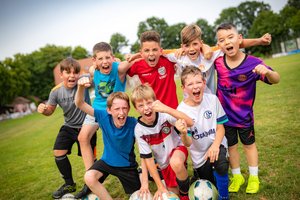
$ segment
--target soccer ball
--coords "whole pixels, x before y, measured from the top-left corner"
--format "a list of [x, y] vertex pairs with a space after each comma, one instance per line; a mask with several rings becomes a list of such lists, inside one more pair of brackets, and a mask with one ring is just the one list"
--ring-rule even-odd
[[189, 189], [189, 193], [188, 195], [190, 200], [217, 200], [218, 198], [218, 192], [215, 186], [210, 181], [203, 179], [199, 179], [192, 184]]
[[139, 190], [136, 191], [131, 195], [129, 200], [152, 200], [153, 198], [152, 194], [151, 193], [147, 193], [149, 194], [143, 196], [143, 198], [140, 198], [139, 194]]
[[163, 193], [162, 196], [163, 198], [162, 199], [160, 198], [159, 200], [180, 200], [180, 199], [175, 193], [171, 192], [167, 193]]
[[84, 200], [100, 200], [100, 198], [98, 198], [95, 194], [91, 193], [89, 194], [83, 198], [81, 199]]
[[75, 200], [75, 198], [73, 194], [69, 193], [68, 193], [64, 195], [60, 198], [56, 200]]

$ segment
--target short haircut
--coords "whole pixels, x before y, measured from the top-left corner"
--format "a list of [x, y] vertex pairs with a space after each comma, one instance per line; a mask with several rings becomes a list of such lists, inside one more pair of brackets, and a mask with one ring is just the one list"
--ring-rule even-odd
[[61, 61], [59, 65], [60, 65], [60, 72], [62, 73], [64, 71], [70, 72], [73, 67], [75, 73], [77, 74], [80, 73], [81, 67], [78, 61], [72, 58], [73, 57], [68, 57]]
[[110, 109], [112, 106], [114, 100], [117, 99], [125, 100], [127, 102], [128, 106], [129, 107], [130, 107], [129, 96], [124, 92], [114, 92], [110, 94], [107, 99], [107, 107]]
[[131, 100], [131, 101], [135, 108], [136, 106], [136, 101], [141, 100], [147, 99], [151, 99], [156, 100], [156, 97], [154, 92], [150, 85], [146, 83], [147, 84], [142, 84], [138, 86], [132, 91]]
[[201, 71], [198, 67], [192, 66], [188, 66], [184, 68], [181, 74], [181, 84], [184, 86], [188, 75], [192, 75], [196, 76], [197, 75], [201, 75], [203, 81], [204, 80], [205, 80], [203, 75]]
[[143, 42], [157, 42], [160, 46], [160, 34], [158, 32], [151, 30], [150, 31], [146, 31], [141, 34], [140, 39], [140, 44], [142, 45]]
[[96, 44], [95, 44], [93, 48], [93, 56], [95, 57], [98, 52], [109, 52], [109, 50], [112, 54], [112, 49], [111, 45], [105, 42], [100, 42]]
[[220, 24], [217, 28], [216, 31], [217, 32], [220, 30], [228, 30], [233, 29], [237, 31], [238, 33], [236, 26], [234, 24], [228, 22]]
[[188, 25], [183, 28], [181, 32], [181, 43], [184, 44], [188, 44], [194, 40], [196, 39], [200, 39], [201, 40], [202, 33], [201, 29], [198, 25], [194, 24], [190, 24], [192, 25]]

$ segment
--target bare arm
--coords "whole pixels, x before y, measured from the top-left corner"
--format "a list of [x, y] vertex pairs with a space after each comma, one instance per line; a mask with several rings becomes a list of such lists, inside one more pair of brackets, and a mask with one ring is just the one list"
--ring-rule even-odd
[[188, 135], [187, 129], [187, 125], [185, 121], [182, 119], [180, 119], [176, 121], [175, 126], [180, 133], [180, 136], [183, 143], [186, 147], [188, 147], [192, 144], [192, 140]]
[[208, 150], [205, 157], [210, 158], [210, 162], [216, 162], [214, 161], [218, 160], [219, 150], [220, 145], [225, 135], [225, 130], [223, 124], [217, 124], [216, 133], [215, 139], [213, 143]]
[[84, 91], [85, 87], [90, 87], [90, 81], [88, 77], [83, 77], [77, 81], [79, 82], [77, 83], [78, 87], [75, 97], [75, 105], [84, 112], [88, 114], [89, 115], [94, 116], [94, 109], [88, 104], [84, 101]]
[[143, 196], [147, 194], [148, 193], [150, 193], [149, 189], [148, 178], [148, 172], [146, 164], [145, 159], [141, 158], [141, 167], [142, 169], [141, 182], [140, 195]]
[[167, 113], [176, 118], [177, 119], [184, 119], [188, 127], [192, 126], [194, 122], [193, 121], [193, 120], [184, 113], [175, 109], [172, 108], [162, 103], [158, 100], [157, 99], [154, 103], [153, 101], [152, 107], [154, 111], [159, 112]]
[[243, 39], [241, 45], [240, 43], [240, 48], [245, 48], [253, 46], [266, 45], [270, 45], [270, 44], [272, 40], [271, 34], [267, 33], [262, 36], [263, 37], [258, 38], [248, 39]]
[[154, 157], [145, 159], [146, 166], [155, 182], [157, 187], [157, 192], [155, 194], [154, 199], [160, 197], [162, 200], [162, 193], [164, 193], [168, 192], [160, 178], [159, 174], [158, 173], [157, 168], [154, 161]]
[[276, 72], [269, 69], [263, 65], [261, 64], [257, 65], [254, 69], [253, 72], [261, 75], [265, 75], [270, 83], [274, 84], [279, 83], [280, 79], [280, 75]]
[[48, 116], [52, 115], [56, 108], [56, 105], [52, 105], [41, 103], [38, 105], [37, 111], [42, 114], [46, 116]]

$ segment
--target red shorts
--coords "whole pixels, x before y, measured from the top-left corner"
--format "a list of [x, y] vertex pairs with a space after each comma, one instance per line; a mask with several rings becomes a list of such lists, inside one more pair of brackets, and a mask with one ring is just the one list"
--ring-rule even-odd
[[[165, 181], [167, 187], [177, 187], [178, 185], [176, 179], [176, 175], [172, 168], [171, 167], [170, 163], [166, 168], [161, 170], [161, 172]], [[188, 155], [188, 151], [186, 147], [184, 146], [179, 146], [172, 150], [172, 151], [170, 155], [171, 158], [175, 150], [177, 150], [182, 151], [185, 155], [186, 159], [184, 164], [186, 165], [186, 163]]]

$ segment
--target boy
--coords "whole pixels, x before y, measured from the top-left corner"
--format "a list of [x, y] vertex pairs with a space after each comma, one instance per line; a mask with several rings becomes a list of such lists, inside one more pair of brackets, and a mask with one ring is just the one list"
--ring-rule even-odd
[[229, 121], [219, 101], [216, 96], [212, 94], [204, 93], [206, 81], [205, 80], [200, 69], [193, 66], [188, 66], [182, 71], [181, 78], [182, 88], [187, 95], [187, 97], [182, 101], [178, 107], [179, 110], [185, 113], [194, 120], [194, 124], [190, 129], [187, 135], [187, 124], [182, 120], [178, 120], [176, 123], [176, 128], [180, 131], [182, 140], [185, 146], [190, 147], [190, 152], [194, 170], [194, 175], [193, 179], [205, 179], [210, 181], [217, 186], [219, 193], [219, 200], [224, 199], [229, 199], [228, 188], [228, 173], [229, 163], [227, 157], [227, 139], [224, 137], [225, 133], [223, 123]]
[[[216, 91], [215, 86], [215, 75], [213, 66], [214, 62], [218, 57], [223, 55], [223, 52], [221, 50], [214, 48], [214, 51], [211, 52], [207, 50], [204, 50], [208, 48], [203, 44], [202, 37], [202, 31], [200, 27], [196, 24], [192, 24], [184, 27], [181, 32], [181, 50], [186, 53], [184, 56], [176, 57], [174, 53], [166, 54], [167, 58], [172, 62], [176, 62], [179, 67], [179, 70], [182, 71], [184, 67], [188, 65], [192, 65], [200, 68], [203, 73], [203, 75], [206, 80], [206, 86], [205, 92], [215, 94]], [[240, 44], [240, 48], [261, 45], [269, 45], [271, 41], [271, 35], [267, 33], [260, 38], [254, 39], [243, 39]], [[206, 54], [201, 52], [202, 47]], [[211, 55], [208, 54], [211, 53]]]
[[139, 190], [141, 186], [137, 169], [137, 163], [135, 158], [134, 147], [135, 140], [134, 133], [134, 128], [136, 124], [136, 119], [133, 117], [129, 117], [128, 114], [130, 109], [129, 98], [127, 94], [123, 92], [116, 92], [109, 95], [107, 99], [107, 110], [94, 109], [83, 101], [83, 95], [84, 87], [90, 87], [89, 78], [85, 77], [78, 81], [78, 89], [75, 100], [77, 106], [89, 115], [94, 116], [102, 129], [104, 148], [103, 154], [101, 159], [96, 161], [86, 173], [84, 177], [86, 183], [93, 193], [95, 193], [100, 199], [111, 200], [112, 198], [102, 183], [106, 178], [110, 174], [118, 177], [121, 182], [126, 193], [130, 195], [137, 190]]
[[[93, 57], [94, 65], [89, 69], [90, 75], [95, 87], [95, 98], [93, 102], [93, 108], [98, 109], [106, 110], [106, 100], [109, 94], [113, 92], [120, 91], [125, 91], [126, 81], [126, 75], [129, 65], [127, 61], [119, 63], [114, 61], [114, 59], [111, 46], [107, 43], [101, 42], [94, 45], [93, 50]], [[87, 170], [91, 167], [94, 162], [93, 152], [90, 149], [90, 140], [96, 133], [99, 127], [97, 122], [95, 122], [95, 118], [87, 115], [85, 120], [81, 131], [79, 135], [79, 140], [83, 157], [85, 168]], [[81, 198], [87, 195], [91, 191], [85, 185], [79, 193], [74, 196], [77, 198]]]
[[[47, 104], [41, 103], [38, 107], [38, 112], [46, 116], [50, 116], [55, 110], [58, 104], [62, 108], [64, 115], [64, 124], [61, 128], [57, 136], [54, 146], [54, 151], [55, 161], [58, 168], [65, 182], [57, 191], [53, 192], [52, 197], [56, 199], [61, 198], [64, 194], [76, 191], [76, 185], [74, 182], [72, 175], [72, 168], [67, 155], [71, 153], [71, 149], [74, 143], [76, 142], [78, 146], [78, 155], [81, 156], [80, 148], [78, 140], [78, 135], [80, 130], [86, 114], [76, 107], [74, 102], [75, 96], [77, 89], [77, 83], [79, 76], [80, 70], [80, 66], [78, 62], [72, 58], [67, 58], [60, 62], [60, 71], [63, 82], [58, 85], [51, 90]], [[90, 147], [92, 152], [96, 145], [96, 134], [90, 141]], [[89, 102], [89, 97], [90, 96], [86, 95], [86, 101]]]
[[[143, 84], [136, 87], [132, 92], [131, 100], [137, 112], [141, 115], [138, 119], [138, 122], [135, 128], [135, 136], [137, 140], [139, 148], [141, 160], [145, 162], [147, 168], [154, 180], [158, 189], [154, 197], [155, 198], [161, 197], [162, 193], [168, 192], [163, 184], [158, 173], [152, 154], [152, 152], [156, 160], [159, 165], [168, 190], [172, 191], [178, 195], [180, 191], [181, 199], [188, 199], [187, 195], [189, 187], [189, 180], [186, 165], [187, 156], [188, 156], [187, 148], [183, 146], [178, 135], [174, 130], [174, 126], [176, 119], [184, 119], [189, 127], [194, 123], [188, 116], [183, 113], [171, 108], [157, 100], [157, 101], [153, 90], [148, 84]], [[142, 172], [146, 170], [145, 167]]]
[[153, 89], [155, 93], [158, 100], [172, 108], [176, 109], [178, 105], [178, 102], [176, 90], [176, 85], [174, 80], [175, 70], [175, 63], [171, 62], [166, 58], [162, 56], [162, 49], [160, 45], [160, 35], [155, 31], [146, 31], [141, 34], [140, 39], [141, 48], [140, 50], [140, 54], [143, 59], [134, 63], [128, 71], [128, 75], [131, 76], [137, 75], [142, 83], [148, 83]]
[[239, 50], [239, 45], [242, 40], [241, 36], [234, 25], [229, 23], [221, 24], [217, 29], [217, 37], [218, 45], [224, 53], [224, 56], [218, 58], [215, 62], [215, 66], [217, 73], [218, 80], [217, 85], [217, 95], [228, 117], [229, 121], [225, 123], [225, 134], [228, 141], [229, 151], [229, 158], [231, 169], [233, 176], [232, 181], [229, 187], [229, 192], [238, 192], [240, 187], [245, 182], [240, 170], [240, 156], [238, 152], [238, 134], [243, 145], [247, 160], [250, 174], [247, 187], [245, 192], [252, 194], [257, 193], [259, 189], [258, 166], [258, 154], [255, 142], [253, 108], [255, 97], [256, 80], [260, 80], [269, 84], [275, 84], [279, 82], [280, 78], [279, 74], [273, 71], [270, 67], [265, 65], [262, 60], [246, 54]]

